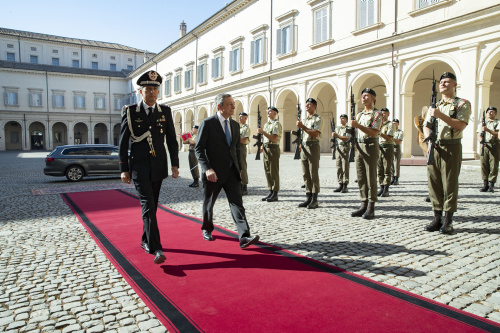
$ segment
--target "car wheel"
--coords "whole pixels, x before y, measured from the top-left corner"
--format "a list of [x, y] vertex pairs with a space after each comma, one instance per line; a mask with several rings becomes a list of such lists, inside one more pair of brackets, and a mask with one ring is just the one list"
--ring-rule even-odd
[[79, 166], [73, 165], [74, 166], [70, 166], [66, 171], [66, 177], [69, 181], [76, 182], [82, 180], [84, 173], [83, 169]]

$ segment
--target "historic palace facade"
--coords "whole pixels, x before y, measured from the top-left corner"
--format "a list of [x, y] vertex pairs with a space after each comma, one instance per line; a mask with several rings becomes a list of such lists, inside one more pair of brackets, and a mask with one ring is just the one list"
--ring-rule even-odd
[[[377, 91], [376, 108], [387, 107], [404, 132], [403, 153], [405, 157], [424, 155], [418, 144], [414, 118], [427, 109], [430, 101], [433, 72], [437, 80], [444, 71], [453, 71], [458, 79], [457, 96], [470, 100], [474, 112], [464, 133], [463, 158], [476, 158], [479, 147], [476, 132], [479, 123], [478, 114], [489, 105], [500, 107], [500, 2], [488, 0], [352, 0], [235, 0], [160, 52], [143, 62], [143, 51], [118, 45], [46, 36], [42, 41], [37, 34], [17, 32], [9, 34], [0, 28], [0, 81], [4, 94], [0, 109], [0, 125], [3, 130], [0, 140], [0, 149], [33, 149], [33, 132], [40, 131], [44, 137], [44, 148], [49, 149], [61, 143], [85, 142], [116, 143], [121, 104], [137, 101], [138, 89], [134, 82], [144, 72], [153, 68], [164, 77], [159, 101], [171, 106], [178, 135], [215, 112], [214, 97], [219, 92], [230, 92], [236, 100], [236, 113], [247, 111], [252, 134], [256, 134], [258, 109], [266, 120], [265, 111], [269, 105], [277, 106], [284, 133], [281, 144], [282, 151], [293, 151], [291, 132], [295, 127], [299, 102], [305, 115], [304, 102], [309, 96], [318, 100], [318, 111], [325, 119], [321, 146], [323, 152], [330, 152], [330, 118], [339, 121], [339, 114], [349, 113], [351, 89], [355, 96], [356, 110], [360, 110], [360, 92], [365, 86]], [[79, 61], [80, 68], [67, 72], [73, 61]], [[38, 64], [30, 64], [32, 56], [38, 56]], [[56, 51], [64, 54], [54, 63]]]

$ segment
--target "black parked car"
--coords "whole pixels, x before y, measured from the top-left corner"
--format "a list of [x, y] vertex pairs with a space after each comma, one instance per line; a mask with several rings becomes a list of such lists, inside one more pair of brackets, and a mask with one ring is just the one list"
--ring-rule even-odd
[[45, 159], [46, 165], [44, 169], [44, 174], [52, 176], [65, 176], [70, 181], [80, 181], [85, 176], [96, 176], [120, 174], [119, 165], [119, 147], [105, 144], [82, 144], [80, 145], [69, 145], [59, 146], [52, 151]]

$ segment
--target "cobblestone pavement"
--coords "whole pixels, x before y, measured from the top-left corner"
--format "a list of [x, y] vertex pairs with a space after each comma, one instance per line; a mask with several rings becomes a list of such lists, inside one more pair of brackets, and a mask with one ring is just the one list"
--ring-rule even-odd
[[[249, 154], [249, 195], [243, 198], [250, 226], [264, 241], [364, 276], [495, 321], [500, 323], [500, 228], [499, 193], [480, 193], [480, 169], [472, 163], [463, 167], [460, 177], [459, 211], [455, 214], [455, 235], [448, 236], [423, 231], [423, 227], [432, 219], [431, 206], [423, 200], [427, 193], [426, 168], [421, 166], [401, 166], [400, 186], [390, 186], [390, 198], [382, 198], [376, 205], [376, 218], [370, 221], [350, 217], [350, 213], [359, 207], [357, 184], [352, 182], [348, 194], [332, 193], [336, 186], [334, 161], [327, 155], [322, 156], [320, 167], [321, 191], [319, 197], [320, 209], [312, 210], [298, 208], [297, 204], [304, 200], [300, 162], [293, 160], [293, 155], [281, 155], [281, 191], [277, 203], [264, 203], [259, 199], [267, 194], [262, 163]], [[31, 189], [47, 188], [64, 190], [76, 186], [61, 177], [50, 177], [43, 175], [45, 152], [0, 152], [0, 332], [132, 332], [137, 331], [162, 332], [166, 330], [111, 264], [58, 194], [33, 195]], [[159, 203], [187, 214], [201, 217], [201, 188], [188, 188], [191, 180], [187, 170], [187, 153], [181, 153], [181, 178], [165, 180]], [[235, 231], [223, 193], [215, 205], [216, 224]], [[93, 177], [76, 184], [89, 189], [98, 186], [111, 186], [120, 182], [119, 177]], [[163, 245], [168, 248], [168, 235], [162, 234]]]

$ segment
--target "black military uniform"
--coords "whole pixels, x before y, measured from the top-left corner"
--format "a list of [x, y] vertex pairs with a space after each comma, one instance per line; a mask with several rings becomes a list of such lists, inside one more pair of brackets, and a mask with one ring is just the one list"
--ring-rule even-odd
[[[162, 249], [156, 214], [161, 185], [164, 178], [168, 177], [168, 165], [165, 141], [168, 147], [172, 167], [179, 167], [178, 146], [170, 107], [156, 104], [151, 108], [142, 100], [139, 105], [135, 104], [123, 107], [120, 140], [119, 144], [120, 172], [129, 172], [138, 193], [142, 209], [143, 229], [141, 240], [141, 247], [148, 253], [155, 254], [155, 263], [162, 263], [165, 259]], [[137, 84], [143, 87], [148, 86], [159, 87], [162, 80], [160, 75], [154, 71], [148, 71], [138, 79]]]

